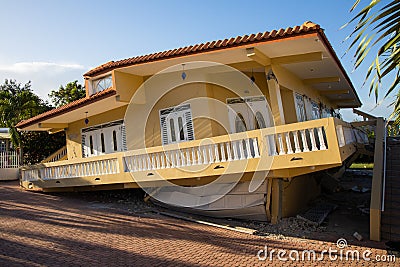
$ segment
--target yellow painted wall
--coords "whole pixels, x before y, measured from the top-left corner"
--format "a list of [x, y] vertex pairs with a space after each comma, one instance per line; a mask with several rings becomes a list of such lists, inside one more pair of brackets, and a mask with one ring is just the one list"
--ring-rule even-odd
[[[113, 84], [117, 91], [117, 95], [119, 96], [120, 101], [129, 102], [130, 102], [131, 99], [133, 95], [143, 82], [144, 78], [140, 76], [130, 74], [115, 70], [112, 75], [113, 79]], [[135, 100], [140, 101], [143, 103], [145, 102], [145, 95], [141, 95], [143, 96], [135, 96]]]
[[66, 132], [66, 140], [68, 159], [82, 158], [81, 133], [81, 129], [105, 123], [112, 121], [119, 120], [123, 119], [125, 114], [126, 106], [111, 110], [110, 110], [100, 114], [94, 116], [88, 117], [89, 121], [90, 122], [86, 125], [82, 119], [73, 123], [69, 124], [68, 128]]
[[288, 123], [293, 123], [298, 122], [297, 118], [296, 111], [294, 96], [293, 91], [286, 88], [282, 86], [280, 86], [281, 94], [283, 105], [285, 121], [288, 125]]
[[202, 118], [210, 116], [208, 108], [205, 104], [208, 104], [203, 101], [199, 102], [192, 98], [196, 97], [198, 98], [207, 96], [206, 84], [194, 83], [177, 87], [167, 93], [155, 104], [150, 113], [148, 118], [142, 118], [146, 120], [145, 142], [147, 147], [162, 145], [159, 112], [162, 109], [173, 107], [186, 103], [190, 103], [191, 107], [194, 127], [195, 139], [201, 139], [212, 136], [212, 132], [210, 122], [207, 118]]
[[[317, 103], [321, 103], [329, 108], [337, 108], [336, 104], [330, 102], [329, 99], [324, 96], [320, 95], [318, 91], [314, 89], [309, 85], [304, 84], [298, 77], [283, 67], [279, 65], [273, 65], [272, 68], [274, 73], [278, 80], [280, 86], [298, 93], [302, 95], [305, 95], [310, 98]], [[287, 102], [282, 98], [284, 107], [288, 105], [289, 102]], [[309, 107], [306, 107], [306, 113], [310, 113]], [[285, 122], [288, 123], [290, 122]]]
[[295, 216], [306, 209], [309, 202], [317, 197], [320, 193], [320, 187], [318, 182], [314, 175], [303, 175], [292, 178], [292, 180], [283, 182], [282, 210], [282, 216], [285, 217]]

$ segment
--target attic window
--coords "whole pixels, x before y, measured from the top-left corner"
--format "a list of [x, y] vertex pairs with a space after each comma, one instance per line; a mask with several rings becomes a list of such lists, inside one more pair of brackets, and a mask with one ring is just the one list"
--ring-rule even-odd
[[92, 85], [93, 91], [92, 89], [92, 94], [100, 92], [109, 88], [112, 87], [112, 74], [105, 76], [95, 80], [93, 80]]

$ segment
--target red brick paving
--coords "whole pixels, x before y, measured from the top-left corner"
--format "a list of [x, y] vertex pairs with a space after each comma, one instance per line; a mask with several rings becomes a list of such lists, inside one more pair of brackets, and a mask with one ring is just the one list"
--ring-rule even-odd
[[[295, 238], [283, 239], [255, 236], [212, 227], [156, 215], [143, 216], [105, 207], [99, 207], [79, 199], [23, 191], [14, 183], [4, 183], [0, 184], [0, 266], [151, 266], [345, 266], [399, 266], [398, 262], [386, 263], [371, 261], [332, 261], [326, 256], [324, 261], [279, 261], [276, 256], [272, 262], [268, 259], [264, 261], [259, 260], [255, 254], [267, 244], [269, 250], [292, 249], [300, 251], [313, 249], [318, 252], [336, 248], [336, 244], [314, 240], [307, 240]], [[351, 245], [348, 249], [357, 249], [362, 252], [368, 249], [372, 251], [372, 258], [376, 255], [387, 255], [386, 250]], [[379, 243], [368, 243], [377, 246], [383, 246]]]

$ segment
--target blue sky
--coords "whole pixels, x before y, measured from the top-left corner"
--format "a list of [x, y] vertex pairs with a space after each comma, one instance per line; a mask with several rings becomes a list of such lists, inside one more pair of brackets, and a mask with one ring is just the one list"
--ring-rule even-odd
[[[305, 1], [287, 0], [273, 1], [269, 0], [259, 1], [212, 1], [208, 0], [196, 1], [86, 1], [82, 0], [57, 1], [33, 0], [29, 1], [15, 0], [0, 0], [2, 14], [0, 18], [0, 82], [9, 77], [23, 83], [31, 79], [33, 90], [44, 99], [49, 92], [70, 81], [76, 80], [83, 82], [82, 76], [87, 70], [112, 60], [116, 60], [213, 40], [298, 25], [309, 20], [321, 25], [340, 58], [350, 43], [342, 43], [352, 28], [338, 29], [351, 18], [350, 9], [354, 0], [313, 0]], [[353, 73], [352, 57], [349, 53], [342, 59], [342, 63], [347, 71], [363, 103], [362, 110], [380, 116], [388, 117], [390, 113], [388, 106], [392, 100], [388, 99], [375, 109], [375, 99], [368, 96], [368, 87], [361, 88], [367, 64]], [[354, 120], [349, 112], [342, 112], [347, 120]]]

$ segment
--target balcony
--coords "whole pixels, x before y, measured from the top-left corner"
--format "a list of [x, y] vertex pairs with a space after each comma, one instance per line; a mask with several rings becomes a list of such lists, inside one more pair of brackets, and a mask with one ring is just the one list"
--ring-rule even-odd
[[[135, 150], [87, 158], [44, 163], [32, 166], [26, 166], [21, 169], [21, 184], [28, 189], [42, 189], [46, 191], [59, 190], [64, 190], [68, 188], [91, 188], [109, 185], [113, 188], [132, 188], [140, 186], [151, 187], [162, 186], [166, 181], [186, 185], [195, 185], [207, 183], [222, 175], [227, 178], [222, 182], [227, 182], [233, 174], [242, 174], [258, 172], [268, 177], [292, 177], [339, 166], [357, 150], [357, 144], [365, 144], [368, 140], [365, 133], [336, 118], [325, 118], [318, 120], [289, 124], [268, 128], [192, 141], [181, 143]], [[241, 179], [246, 180], [249, 176], [243, 175]]]

